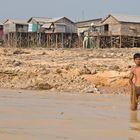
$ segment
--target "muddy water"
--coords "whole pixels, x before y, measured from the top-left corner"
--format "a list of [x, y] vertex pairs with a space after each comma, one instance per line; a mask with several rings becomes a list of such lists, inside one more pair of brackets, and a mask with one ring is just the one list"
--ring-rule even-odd
[[0, 90], [0, 140], [140, 140], [140, 109], [136, 112], [131, 112], [129, 109], [129, 96], [125, 95], [95, 95], [65, 94], [61, 93], [57, 94], [50, 94], [43, 91], [20, 91]]

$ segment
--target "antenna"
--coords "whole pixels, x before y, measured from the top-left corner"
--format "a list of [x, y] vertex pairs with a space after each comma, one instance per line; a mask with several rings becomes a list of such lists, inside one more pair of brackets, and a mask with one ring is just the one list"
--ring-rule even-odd
[[85, 20], [85, 12], [86, 11], [82, 10], [82, 20]]

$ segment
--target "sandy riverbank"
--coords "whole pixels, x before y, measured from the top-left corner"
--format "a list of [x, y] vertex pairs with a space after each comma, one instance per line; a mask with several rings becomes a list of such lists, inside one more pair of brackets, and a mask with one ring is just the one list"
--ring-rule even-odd
[[48, 93], [45, 91], [36, 91], [6, 90], [0, 90], [0, 139], [5, 140], [29, 140], [44, 140], [48, 139], [53, 140], [92, 140], [90, 139], [99, 140], [139, 140], [140, 136], [140, 111], [134, 112], [130, 112], [129, 107], [129, 95], [109, 95], [77, 94], [55, 93]]
[[139, 51], [139, 48], [127, 49], [119, 49], [121, 48], [115, 49], [116, 48], [108, 49], [93, 49], [89, 50], [79, 49], [50, 49], [36, 48], [28, 49], [6, 48], [0, 48], [0, 88], [27, 89], [34, 89], [56, 91], [61, 92], [96, 93], [116, 93], [114, 94], [123, 93], [128, 93], [128, 77], [130, 68], [133, 64], [132, 57], [134, 53]]

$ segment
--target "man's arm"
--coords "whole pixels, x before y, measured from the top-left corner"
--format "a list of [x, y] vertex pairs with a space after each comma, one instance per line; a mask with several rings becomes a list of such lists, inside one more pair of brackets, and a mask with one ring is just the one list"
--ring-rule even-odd
[[129, 82], [131, 87], [131, 93], [133, 93], [134, 89], [134, 83], [133, 82], [134, 74], [133, 70], [131, 70], [129, 78]]

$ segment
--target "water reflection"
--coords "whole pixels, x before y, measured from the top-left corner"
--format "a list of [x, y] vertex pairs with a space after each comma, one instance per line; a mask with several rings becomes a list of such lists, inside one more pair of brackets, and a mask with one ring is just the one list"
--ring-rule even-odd
[[131, 111], [130, 120], [131, 125], [130, 126], [131, 130], [135, 130], [140, 131], [140, 116], [138, 115], [138, 111]]

